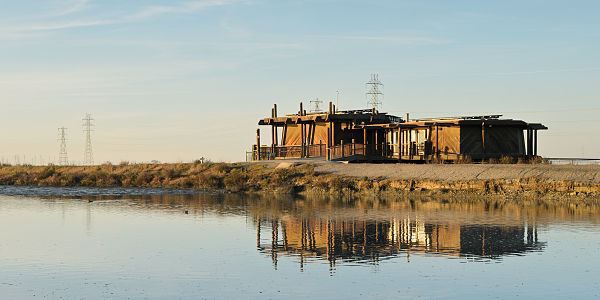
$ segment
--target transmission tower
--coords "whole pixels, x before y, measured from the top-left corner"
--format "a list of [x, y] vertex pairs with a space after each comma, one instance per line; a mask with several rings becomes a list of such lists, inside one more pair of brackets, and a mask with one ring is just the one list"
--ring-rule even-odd
[[68, 159], [66, 145], [66, 129], [68, 128], [62, 127], [58, 129], [59, 133], [59, 137], [58, 139], [60, 143], [59, 161], [58, 164], [61, 165], [68, 165]]
[[91, 135], [92, 127], [94, 126], [93, 122], [94, 120], [89, 113], [86, 113], [85, 117], [81, 120], [83, 120], [83, 125], [85, 136], [86, 141], [85, 142], [84, 161], [83, 164], [86, 165], [93, 165], [93, 155], [92, 148]]
[[382, 102], [379, 99], [383, 97], [383, 93], [380, 88], [384, 86], [380, 81], [377, 74], [371, 74], [371, 78], [369, 82], [366, 83], [367, 87], [366, 97], [368, 101], [368, 105], [377, 110], [381, 106]]
[[311, 100], [310, 102], [312, 106], [312, 113], [321, 112], [320, 105], [323, 101], [318, 100], [318, 98], [314, 99], [316, 100]]

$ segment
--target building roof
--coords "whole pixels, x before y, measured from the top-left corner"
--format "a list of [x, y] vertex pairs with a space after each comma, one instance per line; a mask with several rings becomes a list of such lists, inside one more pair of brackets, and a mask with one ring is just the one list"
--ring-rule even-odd
[[275, 125], [294, 124], [318, 122], [341, 121], [350, 121], [370, 123], [381, 124], [385, 123], [400, 122], [404, 121], [400, 118], [386, 113], [373, 112], [372, 110], [350, 110], [346, 111], [338, 111], [334, 113], [321, 112], [315, 113], [310, 113], [303, 115], [297, 114], [293, 114], [280, 117], [275, 117], [260, 119], [258, 125]]
[[354, 127], [358, 129], [363, 128], [410, 128], [434, 126], [451, 126], [455, 125], [476, 126], [513, 126], [525, 129], [544, 130], [548, 129], [547, 127], [539, 123], [528, 123], [522, 120], [506, 119], [500, 119], [501, 115], [491, 115], [487, 116], [470, 116], [460, 117], [438, 118], [418, 119], [406, 122], [381, 124], [376, 124], [358, 125]]

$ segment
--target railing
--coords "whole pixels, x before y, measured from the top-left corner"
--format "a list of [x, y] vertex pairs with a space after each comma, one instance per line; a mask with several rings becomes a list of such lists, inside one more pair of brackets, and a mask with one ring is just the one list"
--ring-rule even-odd
[[547, 159], [551, 164], [555, 164], [559, 165], [562, 164], [581, 165], [585, 165], [600, 164], [600, 159], [582, 158], [547, 158]]
[[326, 155], [326, 144], [314, 144], [310, 145], [301, 146], [303, 145], [279, 146], [260, 146], [260, 157], [258, 156], [258, 152], [254, 144], [253, 149], [251, 152], [247, 152], [247, 160], [270, 160], [277, 159], [296, 158], [317, 157], [321, 157]]
[[342, 144], [330, 147], [330, 159], [338, 159], [346, 157], [358, 156], [369, 157], [377, 157], [388, 158], [394, 156], [394, 146], [390, 144], [376, 144], [340, 143]]

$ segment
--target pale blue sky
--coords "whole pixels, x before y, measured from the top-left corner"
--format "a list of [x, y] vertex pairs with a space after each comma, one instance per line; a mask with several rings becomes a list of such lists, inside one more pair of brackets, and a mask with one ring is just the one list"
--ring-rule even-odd
[[47, 161], [58, 156], [57, 127], [69, 127], [69, 154], [71, 160], [82, 161], [84, 138], [80, 120], [87, 111], [94, 116], [97, 124], [93, 138], [95, 161], [187, 161], [202, 156], [218, 161], [242, 160], [253, 141], [258, 119], [269, 114], [273, 103], [279, 103], [280, 114], [296, 112], [299, 100], [332, 100], [339, 89], [341, 109], [366, 107], [365, 84], [371, 73], [378, 73], [385, 86], [384, 111], [399, 115], [409, 112], [418, 117], [492, 113], [544, 123], [550, 127], [550, 131], [540, 133], [540, 153], [547, 156], [600, 157], [600, 145], [594, 128], [600, 119], [599, 83], [600, 75], [600, 2], [533, 0], [505, 1], [313, 1], [223, 0], [202, 1], [114, 0], [86, 0], [10, 1], [0, 0], [0, 99], [2, 105], [0, 158], [12, 162], [15, 155]]

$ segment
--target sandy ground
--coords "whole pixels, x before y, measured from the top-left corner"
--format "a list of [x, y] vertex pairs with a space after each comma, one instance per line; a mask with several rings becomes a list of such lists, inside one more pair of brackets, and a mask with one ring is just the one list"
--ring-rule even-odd
[[260, 162], [271, 166], [290, 163], [310, 163], [315, 164], [315, 172], [335, 174], [346, 176], [361, 177], [367, 176], [371, 178], [380, 177], [392, 179], [427, 179], [447, 181], [465, 180], [512, 179], [533, 177], [535, 178], [555, 180], [566, 180], [578, 182], [600, 183], [600, 165], [550, 165], [538, 164], [534, 165], [526, 164], [443, 164], [364, 164], [360, 163], [348, 164], [337, 162], [332, 162], [316, 159], [292, 160]]

